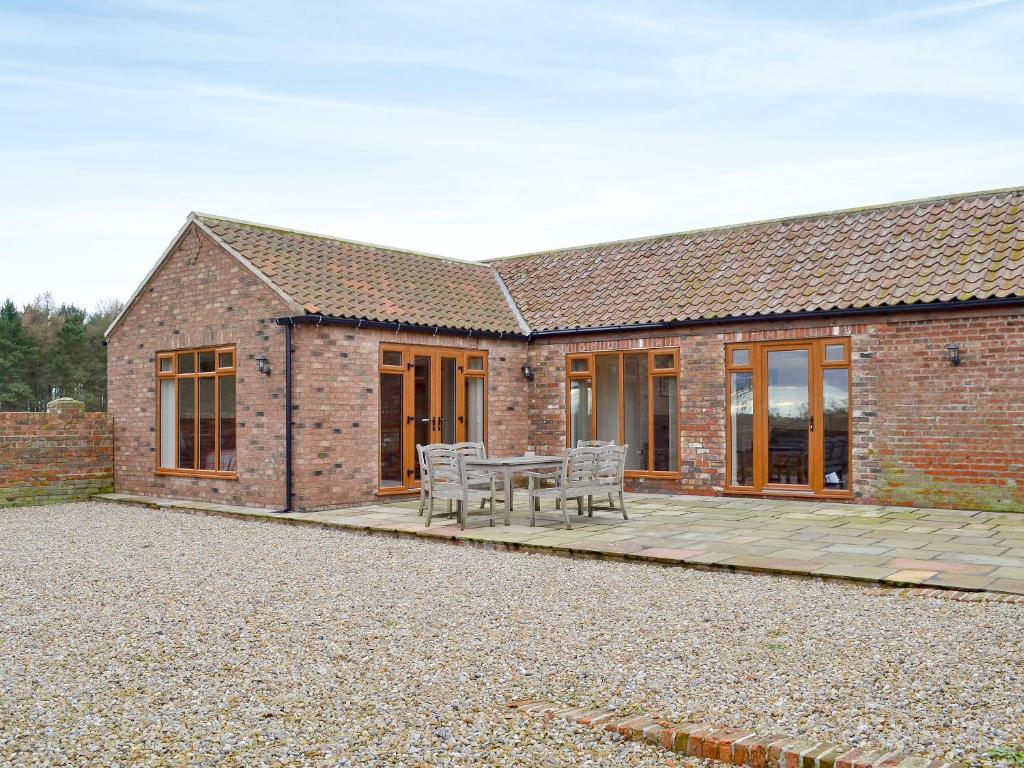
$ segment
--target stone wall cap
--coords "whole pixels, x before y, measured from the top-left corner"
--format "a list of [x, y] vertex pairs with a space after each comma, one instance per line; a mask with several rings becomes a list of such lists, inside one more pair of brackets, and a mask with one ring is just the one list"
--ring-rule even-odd
[[48, 413], [72, 411], [85, 412], [85, 406], [84, 402], [68, 397], [61, 397], [47, 403], [46, 409]]

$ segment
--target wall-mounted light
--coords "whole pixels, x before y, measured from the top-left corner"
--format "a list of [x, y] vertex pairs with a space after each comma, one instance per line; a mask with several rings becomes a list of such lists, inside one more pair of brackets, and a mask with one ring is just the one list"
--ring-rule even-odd
[[268, 375], [269, 376], [271, 372], [271, 368], [268, 362], [266, 355], [261, 351], [256, 358], [257, 369], [260, 374]]
[[529, 364], [524, 364], [521, 369], [524, 377], [528, 381], [534, 381], [534, 371]]
[[946, 345], [945, 349], [946, 349], [950, 363], [954, 366], [959, 366], [961, 363], [961, 349], [958, 343], [953, 342]]

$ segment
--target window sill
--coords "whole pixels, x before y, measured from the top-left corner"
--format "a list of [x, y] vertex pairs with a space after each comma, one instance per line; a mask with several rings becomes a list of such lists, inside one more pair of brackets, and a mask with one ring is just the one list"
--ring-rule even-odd
[[415, 487], [396, 487], [378, 488], [376, 492], [376, 496], [386, 496], [407, 495], [419, 492], [419, 486]]
[[652, 479], [677, 480], [681, 478], [681, 473], [677, 471], [648, 471], [628, 470], [624, 472], [625, 479]]
[[204, 470], [184, 470], [178, 469], [158, 468], [153, 473], [158, 476], [181, 477], [189, 477], [203, 479], [211, 479], [238, 480], [237, 472], [227, 472]]

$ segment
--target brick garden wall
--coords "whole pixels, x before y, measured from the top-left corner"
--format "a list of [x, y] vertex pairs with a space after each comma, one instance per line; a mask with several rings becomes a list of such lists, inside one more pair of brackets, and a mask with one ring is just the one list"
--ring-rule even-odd
[[[269, 320], [292, 312], [270, 288], [194, 226], [184, 236], [108, 339], [108, 409], [115, 417], [115, 484], [117, 492], [270, 508], [284, 507], [284, 391], [284, 329]], [[157, 475], [155, 352], [221, 344], [237, 344], [237, 479], [216, 479]], [[262, 350], [271, 362], [272, 375], [259, 375], [254, 359]]]
[[0, 507], [34, 505], [88, 499], [92, 494], [112, 491], [113, 486], [112, 445], [112, 419], [107, 413], [85, 413], [83, 403], [75, 401], [55, 401], [52, 412], [42, 413], [0, 412]]
[[[680, 446], [682, 475], [679, 481], [636, 480], [635, 489], [718, 494], [724, 485], [726, 460], [724, 344], [732, 342], [849, 336], [852, 344], [854, 493], [858, 501], [869, 503], [1024, 511], [1024, 312], [992, 311], [931, 313], [873, 318], [853, 325], [794, 322], [740, 326], [728, 332], [713, 327], [695, 328], [682, 334], [597, 336], [537, 341], [529, 349], [530, 360], [537, 374], [530, 388], [531, 440], [541, 450], [561, 450], [565, 444], [565, 358], [566, 353], [667, 345], [680, 347]], [[951, 367], [944, 347], [953, 340], [963, 347], [963, 365]]]

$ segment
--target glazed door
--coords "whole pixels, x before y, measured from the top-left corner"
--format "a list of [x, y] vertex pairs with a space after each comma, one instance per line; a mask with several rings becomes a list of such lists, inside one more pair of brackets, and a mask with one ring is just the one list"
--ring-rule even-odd
[[812, 368], [812, 346], [808, 344], [789, 344], [785, 345], [766, 345], [763, 349], [763, 393], [761, 469], [764, 489], [811, 491], [813, 431], [815, 427], [811, 372]]
[[412, 351], [413, 388], [412, 399], [412, 420], [408, 427], [409, 437], [408, 442], [412, 449], [411, 464], [413, 481], [418, 485], [420, 477], [420, 469], [415, 446], [442, 443], [452, 444], [464, 440], [465, 426], [462, 398], [462, 385], [463, 369], [458, 352], [415, 347]]

